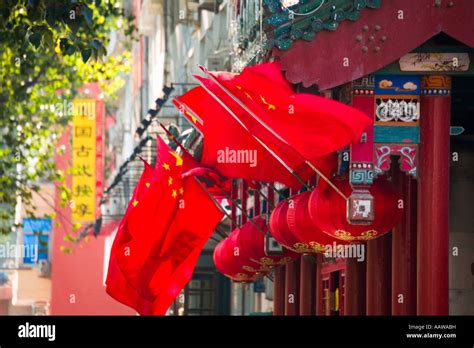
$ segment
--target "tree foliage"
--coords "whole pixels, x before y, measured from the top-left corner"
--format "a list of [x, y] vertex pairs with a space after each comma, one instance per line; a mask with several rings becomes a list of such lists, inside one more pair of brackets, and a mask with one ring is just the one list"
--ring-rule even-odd
[[63, 127], [69, 123], [72, 115], [58, 109], [57, 105], [66, 105], [78, 96], [78, 89], [86, 83], [99, 82], [106, 103], [122, 85], [120, 74], [129, 68], [129, 54], [126, 49], [116, 55], [107, 55], [106, 49], [112, 30], [130, 41], [134, 33], [133, 18], [125, 16], [118, 0], [22, 0], [0, 0], [0, 200], [0, 233], [10, 233], [16, 197], [20, 196], [30, 215], [34, 209], [31, 205], [32, 191], [39, 191], [38, 180], [61, 180], [61, 174], [55, 172], [53, 159], [55, 149], [54, 144]]

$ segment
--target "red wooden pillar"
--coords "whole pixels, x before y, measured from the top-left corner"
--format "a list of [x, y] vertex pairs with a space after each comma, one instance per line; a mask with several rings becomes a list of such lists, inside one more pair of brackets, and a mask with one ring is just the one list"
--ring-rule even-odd
[[315, 260], [314, 256], [310, 255], [302, 255], [300, 262], [300, 298], [299, 315], [315, 315], [315, 283], [316, 279], [315, 270]]
[[[231, 214], [232, 218], [231, 227], [233, 231], [237, 226], [238, 224], [237, 217], [237, 209], [235, 204], [231, 202]], [[237, 200], [238, 198], [238, 181], [234, 179], [232, 180], [231, 195], [232, 200]]]
[[241, 207], [243, 212], [241, 212], [241, 223], [242, 225], [247, 222], [247, 216], [246, 218], [247, 210], [247, 202], [248, 194], [247, 190], [248, 186], [247, 182], [245, 180], [241, 180], [240, 191]]
[[354, 258], [346, 258], [345, 285], [344, 314], [345, 315], [366, 315], [366, 264], [365, 260], [361, 262]]
[[275, 269], [274, 276], [274, 299], [273, 297], [274, 305], [274, 309], [273, 314], [278, 316], [285, 315], [285, 300], [286, 302], [285, 295], [285, 266], [280, 266]]
[[419, 174], [418, 191], [417, 260], [417, 315], [448, 315], [449, 310], [448, 289], [448, 214], [449, 202], [450, 116], [451, 98], [447, 96], [422, 96], [421, 101], [421, 142], [419, 148], [418, 176]]
[[300, 261], [301, 260], [297, 259], [290, 262], [285, 265], [286, 270], [285, 279], [285, 315], [299, 315], [299, 279], [300, 265]]
[[323, 292], [322, 275], [321, 271], [322, 267], [322, 255], [317, 253], [316, 258], [316, 263], [315, 270], [316, 274], [315, 293], [315, 302], [316, 300], [315, 309], [315, 314], [320, 316], [325, 315], [324, 313], [323, 302]]
[[366, 277], [367, 281], [367, 295], [366, 299], [367, 315], [391, 315], [391, 241], [392, 237], [390, 232], [387, 234], [367, 242], [367, 273]]
[[416, 209], [416, 180], [410, 176], [402, 172], [396, 164], [392, 164], [394, 171], [394, 180], [402, 195], [404, 209], [404, 213], [401, 222], [392, 232], [392, 315], [416, 315]]
[[254, 201], [254, 216], [256, 216], [260, 215], [261, 211], [261, 207], [260, 196], [258, 189], [260, 189], [260, 185], [259, 183], [255, 183], [255, 185], [256, 189], [252, 192], [254, 192], [254, 197], [253, 195]]

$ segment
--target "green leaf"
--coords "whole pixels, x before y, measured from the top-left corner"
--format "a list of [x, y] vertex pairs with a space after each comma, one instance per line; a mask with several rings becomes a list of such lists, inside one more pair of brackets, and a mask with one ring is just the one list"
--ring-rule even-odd
[[30, 43], [36, 48], [38, 48], [40, 44], [41, 40], [41, 34], [39, 33], [34, 33], [30, 35], [29, 38]]
[[91, 26], [93, 23], [93, 14], [92, 10], [88, 7], [84, 5], [82, 6], [81, 7], [81, 12], [83, 15], [88, 25]]
[[70, 45], [66, 50], [66, 52], [64, 52], [68, 55], [71, 55], [75, 53], [76, 51], [76, 47], [74, 45]]
[[43, 42], [48, 48], [53, 49], [54, 49], [54, 42], [53, 33], [51, 30], [47, 29], [44, 31], [43, 38]]
[[92, 47], [98, 51], [98, 49], [99, 51], [102, 45], [100, 41], [96, 39], [93, 39], [91, 42]]
[[92, 53], [92, 49], [88, 48], [87, 48], [83, 50], [82, 51], [81, 53], [83, 61], [85, 64], [89, 59]]

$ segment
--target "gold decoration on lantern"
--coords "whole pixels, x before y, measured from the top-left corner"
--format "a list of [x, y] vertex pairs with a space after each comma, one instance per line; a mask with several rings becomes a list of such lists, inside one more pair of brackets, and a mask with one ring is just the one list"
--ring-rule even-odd
[[[352, 233], [342, 230], [338, 230], [336, 231], [335, 231], [334, 235], [338, 238], [342, 240], [349, 241], [353, 241], [355, 238], [350, 234]], [[326, 231], [325, 233], [327, 233]]]

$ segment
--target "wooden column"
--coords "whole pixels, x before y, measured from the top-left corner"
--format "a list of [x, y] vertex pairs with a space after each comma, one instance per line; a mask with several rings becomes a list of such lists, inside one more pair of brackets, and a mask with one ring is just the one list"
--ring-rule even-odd
[[273, 314], [278, 316], [285, 315], [285, 266], [280, 266], [275, 269], [274, 276], [274, 309]]
[[448, 287], [448, 247], [449, 170], [450, 150], [450, 116], [451, 98], [447, 96], [422, 96], [421, 101], [421, 138], [418, 168], [419, 181], [418, 186], [417, 265], [417, 315], [448, 315], [449, 310]]
[[299, 315], [299, 282], [300, 262], [300, 258], [292, 261], [285, 265], [286, 270], [285, 279], [285, 315]]
[[248, 186], [247, 182], [245, 180], [241, 180], [240, 191], [239, 198], [240, 196], [241, 202], [241, 207], [245, 214], [241, 212], [241, 223], [242, 225], [247, 222], [247, 216], [246, 218], [247, 210], [247, 202], [248, 194], [247, 190]]
[[391, 315], [391, 233], [390, 233], [367, 242], [367, 284], [366, 311], [367, 315]]
[[366, 315], [366, 264], [365, 260], [361, 262], [354, 258], [346, 258], [345, 286], [344, 315]]
[[315, 315], [315, 285], [316, 281], [315, 266], [315, 257], [311, 255], [302, 255], [300, 262], [300, 291], [299, 295], [300, 299], [299, 314], [302, 315]]
[[255, 183], [256, 188], [257, 189], [253, 190], [254, 194], [253, 198], [254, 202], [254, 209], [253, 207], [254, 212], [254, 216], [256, 216], [260, 215], [261, 211], [261, 207], [260, 196], [258, 189], [260, 189], [260, 185], [259, 183]]
[[322, 255], [317, 253], [316, 257], [315, 274], [316, 272], [315, 294], [315, 314], [320, 316], [324, 315], [323, 303], [322, 302], [323, 297], [322, 276], [321, 272], [322, 266]]
[[[231, 202], [228, 203], [231, 203], [231, 214], [232, 218], [231, 227], [233, 231], [237, 226], [238, 225], [237, 220], [237, 210], [236, 205]], [[232, 200], [237, 200], [238, 198], [238, 181], [234, 179], [232, 179], [231, 196]]]
[[392, 232], [392, 315], [416, 315], [416, 212], [416, 180], [410, 176], [402, 172], [397, 164], [392, 163], [394, 182], [402, 194], [404, 213], [401, 222]]

